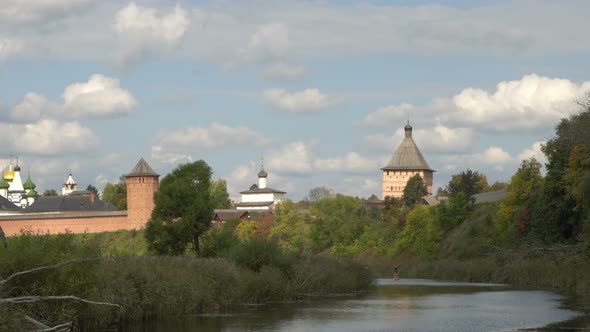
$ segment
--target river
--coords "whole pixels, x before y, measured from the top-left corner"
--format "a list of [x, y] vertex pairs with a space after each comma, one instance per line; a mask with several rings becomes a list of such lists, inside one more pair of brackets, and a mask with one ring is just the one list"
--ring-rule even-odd
[[175, 332], [194, 331], [411, 331], [509, 331], [523, 329], [534, 329], [554, 323], [568, 320], [583, 314], [561, 306], [564, 296], [544, 291], [529, 291], [515, 290], [503, 285], [470, 283], [446, 282], [417, 279], [404, 279], [395, 281], [391, 279], [378, 279], [374, 290], [367, 294], [354, 296], [308, 297], [302, 302], [234, 308], [231, 313], [186, 317], [149, 322], [140, 326], [130, 326], [125, 330], [130, 332], [141, 331]]

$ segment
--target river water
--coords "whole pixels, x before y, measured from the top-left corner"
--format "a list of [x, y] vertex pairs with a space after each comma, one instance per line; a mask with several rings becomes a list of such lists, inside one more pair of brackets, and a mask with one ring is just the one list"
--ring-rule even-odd
[[512, 331], [520, 329], [533, 329], [557, 322], [568, 320], [580, 315], [582, 313], [563, 308], [561, 304], [564, 298], [557, 294], [544, 291], [528, 291], [514, 290], [502, 285], [432, 281], [419, 279], [404, 279], [395, 281], [391, 279], [378, 279], [374, 290], [367, 294], [355, 296], [310, 297], [301, 302], [276, 304], [254, 307], [244, 307], [233, 309], [231, 313], [178, 318], [147, 323], [147, 325], [129, 327], [125, 331], [179, 331], [382, 331]]

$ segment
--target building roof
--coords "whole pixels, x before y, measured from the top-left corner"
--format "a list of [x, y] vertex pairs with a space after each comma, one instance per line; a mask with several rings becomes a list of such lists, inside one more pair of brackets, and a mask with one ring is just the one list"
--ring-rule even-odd
[[251, 189], [244, 191], [240, 192], [240, 194], [255, 194], [272, 193], [285, 194], [286, 192], [270, 188], [266, 187], [268, 188], [259, 188]]
[[14, 172], [12, 164], [11, 165], [10, 163], [9, 168], [4, 174], [3, 177], [7, 182], [11, 182], [14, 178]]
[[76, 211], [113, 211], [117, 209], [110, 203], [105, 203], [97, 197], [92, 197], [92, 195], [64, 195], [62, 196], [43, 196], [39, 197], [29, 206], [23, 211], [28, 212], [53, 212]]
[[258, 207], [269, 206], [273, 204], [275, 202], [273, 201], [269, 201], [265, 202], [242, 202], [237, 204], [236, 206], [239, 207]]
[[125, 176], [128, 177], [137, 177], [148, 176], [159, 177], [159, 176], [144, 159], [143, 157], [142, 157], [135, 166], [130, 173]]
[[224, 209], [215, 209], [214, 212], [213, 220], [224, 221], [226, 221], [232, 218], [236, 218], [240, 219], [245, 216], [249, 214], [247, 210]]
[[0, 196], [0, 211], [22, 211], [22, 209], [17, 206], [10, 201], [6, 198], [2, 196]]
[[412, 127], [408, 124], [405, 128], [405, 137], [387, 165], [381, 169], [384, 170], [424, 170], [433, 171], [424, 158], [412, 137]]
[[8, 189], [10, 185], [4, 178], [5, 177], [0, 177], [0, 189]]
[[75, 185], [76, 183], [71, 173], [69, 173], [68, 177], [64, 183], [64, 185]]

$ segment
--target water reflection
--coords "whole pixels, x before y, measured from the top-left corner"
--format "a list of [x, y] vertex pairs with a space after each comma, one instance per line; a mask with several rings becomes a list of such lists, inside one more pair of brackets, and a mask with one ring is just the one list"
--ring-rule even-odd
[[215, 315], [207, 315], [154, 322], [140, 326], [130, 326], [126, 331], [390, 331], [503, 331], [544, 326], [551, 323], [570, 319], [579, 314], [573, 311], [559, 308], [559, 302], [563, 297], [553, 293], [541, 291], [516, 291], [502, 285], [440, 282], [427, 280], [404, 279], [397, 281], [390, 279], [378, 279], [374, 292], [361, 296], [354, 296], [310, 299], [299, 303], [269, 305], [260, 307], [240, 308], [231, 314]]

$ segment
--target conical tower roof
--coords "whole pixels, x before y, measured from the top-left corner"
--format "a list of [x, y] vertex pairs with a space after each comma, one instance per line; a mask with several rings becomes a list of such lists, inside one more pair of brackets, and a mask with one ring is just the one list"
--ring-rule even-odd
[[145, 176], [160, 177], [143, 158], [141, 158], [136, 165], [129, 174], [126, 175], [126, 177], [141, 177]]
[[404, 127], [405, 133], [405, 137], [387, 165], [381, 169], [383, 170], [424, 170], [433, 171], [424, 158], [412, 137], [412, 128], [409, 123]]

